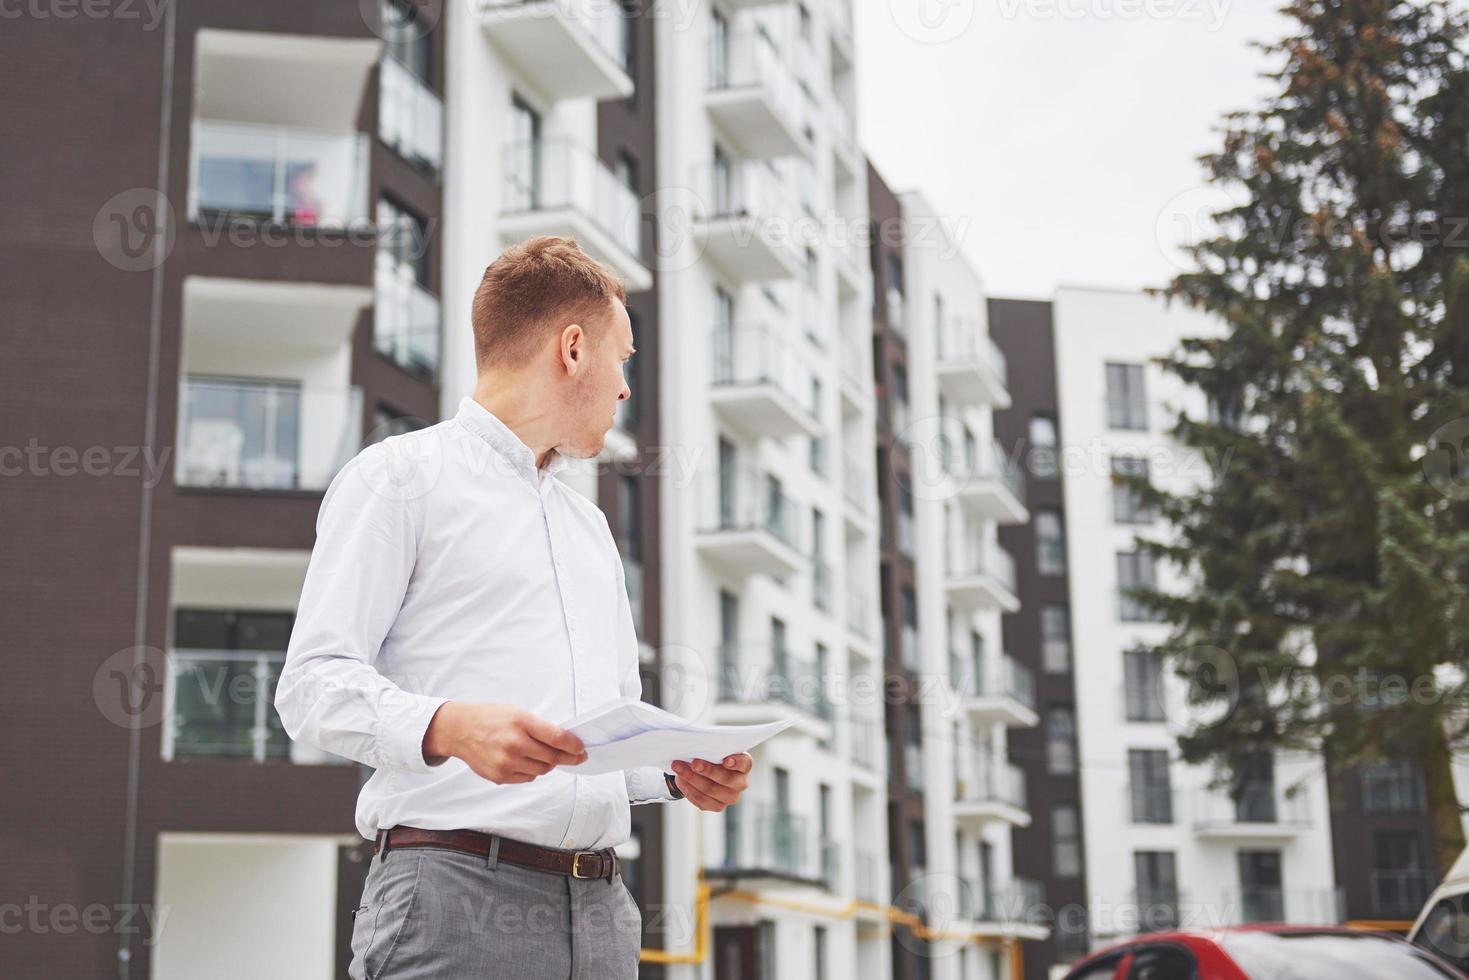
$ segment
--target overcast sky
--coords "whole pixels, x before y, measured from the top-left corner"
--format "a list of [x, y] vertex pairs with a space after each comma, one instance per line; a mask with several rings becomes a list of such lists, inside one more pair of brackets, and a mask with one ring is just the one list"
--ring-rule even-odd
[[1048, 298], [1059, 283], [1131, 288], [1164, 283], [1179, 267], [1172, 245], [1220, 193], [1203, 188], [1197, 155], [1218, 147], [1217, 126], [1224, 111], [1256, 106], [1269, 86], [1258, 77], [1267, 59], [1247, 42], [1279, 38], [1288, 28], [1274, 0], [855, 0], [861, 140], [870, 158], [895, 190], [921, 189], [941, 214], [969, 219], [963, 247], [979, 268], [991, 296]]

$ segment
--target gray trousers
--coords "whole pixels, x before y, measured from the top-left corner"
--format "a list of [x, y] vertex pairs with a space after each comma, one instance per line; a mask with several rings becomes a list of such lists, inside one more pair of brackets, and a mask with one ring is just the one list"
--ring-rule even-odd
[[642, 924], [640, 911], [618, 872], [612, 880], [575, 879], [499, 861], [492, 867], [487, 859], [451, 850], [404, 848], [373, 856], [360, 905], [354, 914], [350, 976], [354, 980], [462, 980], [505, 977], [520, 980], [636, 980]]

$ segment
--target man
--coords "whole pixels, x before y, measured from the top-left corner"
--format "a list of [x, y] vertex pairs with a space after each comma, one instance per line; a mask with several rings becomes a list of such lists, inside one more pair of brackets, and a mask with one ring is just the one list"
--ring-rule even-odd
[[275, 703], [289, 735], [374, 768], [357, 801], [356, 826], [377, 845], [353, 928], [352, 978], [635, 978], [642, 922], [611, 849], [630, 838], [630, 804], [686, 798], [702, 810], [719, 811], [737, 800], [749, 781], [750, 755], [587, 777], [559, 768], [586, 760], [581, 740], [554, 724], [620, 696], [640, 696], [638, 649], [620, 559], [602, 511], [554, 478], [567, 457], [588, 458], [600, 452], [618, 401], [629, 397], [623, 367], [635, 351], [622, 285], [569, 239], [546, 237], [509, 249], [487, 269], [471, 309], [479, 381], [453, 419], [364, 449], [333, 481], [326, 498]]

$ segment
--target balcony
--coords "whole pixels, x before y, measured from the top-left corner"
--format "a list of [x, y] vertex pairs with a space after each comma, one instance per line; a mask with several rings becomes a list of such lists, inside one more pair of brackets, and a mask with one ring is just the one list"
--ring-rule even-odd
[[283, 651], [211, 650], [171, 650], [167, 660], [163, 759], [170, 760], [188, 757], [216, 759], [239, 759], [257, 762], [291, 759], [292, 744], [272, 703], [274, 689], [284, 664]]
[[878, 769], [879, 761], [879, 745], [883, 735], [880, 721], [856, 717], [852, 717], [848, 726], [851, 742], [851, 760], [854, 766], [874, 774]]
[[772, 884], [787, 883], [805, 885], [821, 883], [821, 871], [816, 849], [805, 818], [779, 808], [742, 800], [726, 812], [725, 826], [727, 835], [723, 860], [719, 866], [705, 870], [708, 877], [751, 879], [772, 879]]
[[339, 134], [255, 123], [227, 122], [199, 119], [192, 126], [189, 220], [213, 226], [232, 221], [340, 229], [367, 224], [368, 145], [366, 136], [359, 133]]
[[1004, 549], [997, 546], [987, 547], [972, 543], [962, 554], [950, 553], [945, 584], [950, 601], [958, 607], [971, 611], [997, 611], [1005, 613], [1014, 613], [1021, 607], [1016, 592], [1014, 559]]
[[641, 259], [641, 208], [637, 197], [593, 152], [568, 139], [548, 139], [514, 143], [504, 147], [504, 183], [500, 227], [501, 238], [507, 245], [541, 235], [574, 236], [587, 253], [611, 268], [633, 293], [650, 289], [653, 276]]
[[844, 219], [843, 227], [838, 233], [840, 240], [833, 243], [838, 289], [839, 301], [843, 303], [856, 300], [866, 291], [870, 278], [869, 254], [865, 243], [854, 233], [849, 220]]
[[1369, 873], [1369, 882], [1373, 915], [1381, 919], [1390, 920], [1415, 920], [1427, 899], [1438, 883], [1437, 876], [1428, 870], [1410, 868], [1389, 870], [1372, 869]]
[[181, 487], [267, 491], [322, 491], [361, 444], [362, 393], [357, 387], [323, 388], [271, 381], [185, 376], [180, 390], [176, 484]]
[[1025, 773], [1020, 768], [1010, 763], [996, 764], [981, 756], [974, 765], [961, 768], [956, 778], [954, 811], [956, 821], [977, 831], [991, 823], [1005, 823], [1015, 827], [1028, 827], [1031, 819], [1027, 809]]
[[834, 71], [845, 71], [851, 69], [855, 62], [855, 51], [853, 21], [852, 0], [829, 0], [827, 7], [830, 17], [832, 59]]
[[1193, 828], [1196, 837], [1224, 842], [1288, 842], [1310, 831], [1314, 823], [1307, 798], [1303, 795], [1287, 796], [1272, 786], [1258, 789], [1247, 788], [1238, 801], [1225, 793], [1211, 790], [1200, 791], [1194, 798]]
[[1044, 891], [1039, 882], [1016, 876], [1000, 888], [988, 887], [982, 882], [972, 882], [960, 879], [960, 917], [973, 923], [972, 932], [987, 936], [1043, 940], [1050, 934], [1045, 926], [1037, 924], [1032, 920], [1044, 915], [1045, 903]]
[[1006, 654], [996, 657], [984, 657], [978, 674], [968, 686], [958, 688], [964, 697], [964, 706], [976, 726], [1001, 724], [1012, 727], [1034, 727], [1039, 723], [1035, 707], [1035, 683], [1033, 673]]
[[440, 300], [417, 282], [414, 271], [409, 265], [396, 262], [390, 254], [379, 251], [375, 279], [375, 304], [374, 345], [377, 350], [411, 373], [431, 381], [437, 377], [440, 364], [440, 343], [442, 316]]
[[872, 377], [866, 366], [862, 344], [854, 338], [843, 336], [839, 343], [840, 361], [840, 390], [844, 415], [857, 415], [866, 403], [872, 399], [874, 386]]
[[724, 36], [714, 35], [710, 47], [710, 69], [705, 104], [711, 118], [745, 158], [761, 160], [807, 153], [810, 148], [804, 134], [803, 94], [787, 60], [763, 31], [740, 31]]
[[391, 57], [386, 57], [381, 61], [379, 88], [379, 136], [382, 142], [411, 164], [433, 173], [440, 173], [443, 163], [443, 103], [440, 96], [410, 70]]
[[871, 620], [871, 601], [867, 593], [859, 587], [849, 583], [846, 592], [846, 621], [849, 631], [855, 636], [868, 641], [872, 635]]
[[604, 99], [625, 98], [634, 92], [634, 83], [627, 70], [625, 42], [628, 18], [621, 4], [613, 0], [476, 0], [478, 17], [488, 38], [532, 85], [550, 100], [582, 98]]
[[966, 404], [985, 405], [998, 410], [1009, 409], [1011, 402], [1007, 387], [1007, 365], [1004, 355], [983, 330], [979, 320], [953, 316], [938, 324], [937, 374], [942, 388], [948, 396]]
[[795, 721], [797, 729], [818, 738], [828, 738], [835, 711], [825, 689], [825, 680], [816, 664], [766, 646], [745, 645], [720, 647], [720, 675], [716, 719], [720, 724], [760, 724], [777, 721]]
[[695, 173], [694, 180], [700, 196], [694, 200], [693, 231], [698, 246], [735, 286], [795, 278], [804, 267], [803, 253], [794, 240], [795, 215], [779, 176], [763, 163], [726, 161]]
[[838, 185], [861, 178], [863, 173], [864, 159], [856, 134], [856, 128], [852, 110], [842, 100], [834, 98], [828, 108], [826, 117], [830, 119], [833, 144], [833, 157], [835, 181]]
[[711, 403], [728, 423], [753, 438], [799, 435], [816, 436], [821, 430], [811, 405], [812, 372], [797, 350], [776, 330], [763, 324], [716, 328], [714, 340]]
[[882, 889], [878, 871], [879, 864], [876, 852], [856, 847], [854, 855], [854, 871], [853, 894], [858, 901], [873, 904], [886, 904], [882, 899]]
[[777, 481], [769, 475], [751, 472], [735, 471], [720, 474], [720, 479], [704, 491], [706, 514], [697, 532], [697, 548], [704, 558], [736, 576], [765, 575], [784, 578], [804, 570], [807, 558], [797, 549], [799, 513], [795, 505], [781, 490]]
[[997, 444], [992, 443], [988, 455], [981, 453], [969, 462], [968, 472], [959, 478], [958, 498], [974, 519], [992, 521], [1001, 526], [1024, 525], [1029, 519], [1029, 512], [1025, 505], [1025, 487], [1024, 476], [1019, 467], [1008, 459]]
[[372, 71], [380, 61], [383, 45], [379, 37], [339, 37], [201, 28], [194, 35], [194, 113], [197, 120], [218, 119], [335, 134], [349, 134], [354, 132]]

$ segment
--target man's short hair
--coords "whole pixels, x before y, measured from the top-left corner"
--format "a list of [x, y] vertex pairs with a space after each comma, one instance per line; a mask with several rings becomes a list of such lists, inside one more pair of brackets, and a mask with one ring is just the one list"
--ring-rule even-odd
[[477, 364], [481, 370], [487, 367], [517, 367], [527, 363], [553, 330], [572, 322], [582, 322], [603, 314], [610, 299], [626, 304], [626, 291], [622, 282], [600, 263], [588, 256], [573, 237], [544, 236], [533, 238], [506, 249], [487, 269], [474, 297], [471, 314]]

